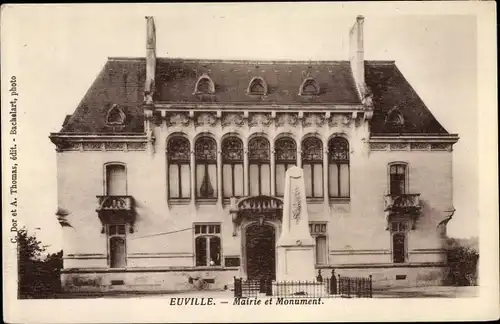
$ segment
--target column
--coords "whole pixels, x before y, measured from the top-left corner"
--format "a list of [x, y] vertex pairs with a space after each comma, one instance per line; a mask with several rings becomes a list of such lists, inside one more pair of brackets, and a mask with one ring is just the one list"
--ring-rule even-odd
[[243, 163], [244, 181], [244, 189], [243, 187], [244, 197], [249, 196], [249, 169], [248, 150], [247, 142], [244, 142], [244, 159]]
[[328, 146], [324, 144], [323, 151], [323, 184], [324, 198], [324, 202], [328, 207], [329, 203], [329, 198], [328, 187], [329, 189], [328, 182], [328, 171], [329, 173], [328, 166]]
[[[217, 198], [218, 196], [217, 202], [219, 206], [222, 206], [222, 151], [218, 149], [217, 160]], [[220, 143], [217, 144], [220, 145]]]
[[275, 157], [274, 142], [271, 142], [270, 145], [270, 168], [271, 184], [270, 188], [271, 196], [275, 196], [276, 195], [275, 184], [276, 184], [275, 177]]
[[196, 171], [195, 154], [194, 150], [192, 150], [191, 153], [190, 169], [191, 175], [191, 205], [193, 206], [195, 205], [196, 195], [196, 177], [195, 179], [196, 174], [195, 169]]

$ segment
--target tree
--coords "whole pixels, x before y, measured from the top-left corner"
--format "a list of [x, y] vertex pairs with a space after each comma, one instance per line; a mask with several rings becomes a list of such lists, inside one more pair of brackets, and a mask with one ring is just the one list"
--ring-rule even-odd
[[42, 254], [46, 251], [46, 247], [33, 235], [29, 235], [26, 229], [24, 228], [19, 230], [17, 234], [18, 252], [18, 278], [19, 298], [47, 298], [54, 297], [60, 290], [60, 271], [62, 268], [62, 251], [57, 253], [49, 254], [43, 259]]
[[448, 246], [447, 251], [447, 262], [449, 267], [448, 282], [453, 285], [464, 286], [477, 285], [477, 267], [479, 256], [477, 239], [465, 240], [464, 239], [448, 238], [447, 242]]

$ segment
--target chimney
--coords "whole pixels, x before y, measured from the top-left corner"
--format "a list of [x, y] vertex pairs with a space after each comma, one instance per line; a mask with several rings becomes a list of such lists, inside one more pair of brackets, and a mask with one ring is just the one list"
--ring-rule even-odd
[[152, 103], [153, 99], [153, 95], [155, 90], [155, 81], [156, 59], [156, 32], [155, 27], [154, 20], [152, 16], [146, 16], [147, 23], [146, 56], [146, 76], [144, 92], [144, 99], [146, 103]]
[[350, 31], [349, 39], [350, 43], [350, 56], [349, 58], [354, 79], [361, 98], [364, 98], [366, 94], [365, 92], [366, 88], [365, 82], [364, 63], [364, 37], [363, 32], [364, 16], [357, 16], [354, 24]]

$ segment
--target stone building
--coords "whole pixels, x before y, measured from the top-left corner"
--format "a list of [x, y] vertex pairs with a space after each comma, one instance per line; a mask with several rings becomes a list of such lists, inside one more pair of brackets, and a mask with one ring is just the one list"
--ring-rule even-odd
[[363, 17], [358, 16], [350, 32], [350, 58], [345, 61], [254, 61], [188, 60], [156, 57], [156, 33], [153, 18], [147, 17], [146, 58], [110, 58], [72, 115], [67, 116], [60, 131], [49, 136], [56, 147], [58, 180], [58, 215], [63, 231], [64, 268], [62, 279], [65, 290], [189, 290], [203, 281], [206, 287], [217, 289], [231, 284], [234, 276], [255, 279], [263, 276], [276, 278], [276, 244], [281, 228], [285, 171], [293, 165], [303, 168], [311, 233], [315, 243], [315, 268], [325, 275], [333, 269], [338, 273], [358, 276], [372, 274], [375, 286], [436, 284], [441, 282], [445, 270], [444, 229], [440, 224], [453, 210], [452, 173], [452, 147], [459, 137], [447, 132], [435, 118], [399, 70], [394, 61], [365, 61], [363, 46]]

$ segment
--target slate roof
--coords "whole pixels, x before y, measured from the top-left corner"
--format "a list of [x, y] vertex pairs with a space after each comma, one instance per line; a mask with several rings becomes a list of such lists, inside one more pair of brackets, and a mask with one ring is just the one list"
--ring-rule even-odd
[[[365, 65], [365, 82], [372, 92], [373, 96], [374, 109], [374, 113], [370, 123], [371, 134], [410, 133], [449, 134], [433, 115], [399, 70], [395, 64], [380, 64], [376, 62], [370, 62]], [[387, 112], [395, 108], [400, 112], [404, 120], [404, 125], [401, 127], [396, 127], [386, 123]]]
[[[210, 103], [289, 104], [361, 104], [348, 61], [291, 61], [243, 61], [189, 60], [157, 58], [155, 101], [167, 103]], [[105, 65], [73, 114], [65, 119], [61, 132], [66, 133], [106, 134], [117, 133], [142, 133], [144, 130], [142, 105], [145, 76], [145, 58], [109, 58]], [[447, 133], [428, 109], [392, 61], [365, 61], [366, 83], [373, 93], [375, 112], [370, 126], [373, 133]], [[194, 95], [195, 84], [202, 74], [208, 74], [215, 83], [215, 93], [211, 95]], [[123, 126], [106, 126], [106, 117], [109, 110], [115, 103], [123, 110], [127, 117]], [[392, 107], [398, 107], [405, 120], [404, 128], [392, 129], [385, 124], [385, 116]], [[261, 77], [266, 81], [268, 88], [268, 96], [247, 95], [248, 84], [253, 77]], [[320, 93], [316, 96], [299, 96], [299, 88], [306, 77], [313, 77], [320, 85]]]

